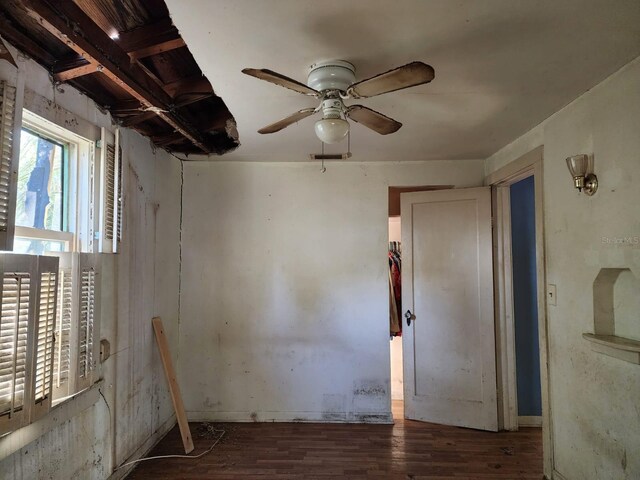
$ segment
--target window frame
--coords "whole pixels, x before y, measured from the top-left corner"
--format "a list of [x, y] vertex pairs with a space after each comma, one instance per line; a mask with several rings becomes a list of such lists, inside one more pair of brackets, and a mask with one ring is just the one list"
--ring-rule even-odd
[[95, 178], [96, 148], [94, 142], [78, 134], [56, 124], [25, 107], [22, 112], [22, 122], [20, 128], [28, 131], [52, 142], [63, 146], [64, 161], [63, 168], [63, 191], [64, 195], [63, 206], [63, 231], [33, 228], [15, 225], [14, 236], [34, 239], [64, 241], [68, 251], [94, 252], [94, 208], [96, 191]]
[[[68, 404], [74, 397], [87, 398], [83, 393], [94, 389], [101, 378], [102, 370], [100, 360], [101, 267], [103, 258], [99, 253], [117, 253], [123, 233], [125, 186], [127, 171], [121, 152], [119, 128], [105, 127], [101, 128], [52, 102], [24, 85], [24, 71], [18, 71], [17, 82], [0, 80], [0, 111], [3, 115], [0, 132], [4, 142], [0, 147], [3, 170], [7, 170], [6, 181], [8, 185], [6, 223], [0, 230], [0, 260], [0, 278], [4, 279], [5, 267], [11, 267], [12, 263], [21, 261], [36, 268], [30, 278], [34, 280], [36, 288], [30, 288], [26, 360], [29, 364], [25, 374], [25, 395], [21, 411], [9, 419], [0, 418], [0, 436], [12, 432], [22, 436], [19, 429], [32, 423], [58, 407]], [[70, 361], [67, 395], [55, 395], [52, 365], [48, 396], [35, 404], [38, 351], [38, 330], [40, 293], [41, 269], [56, 263], [55, 314], [53, 331], [57, 333], [59, 299], [60, 255], [69, 255], [78, 271], [87, 266], [95, 270], [93, 338], [90, 347], [93, 358], [87, 375], [78, 381], [77, 354]], [[15, 227], [16, 199], [20, 149], [20, 135], [24, 128], [55, 142], [68, 141], [66, 171], [63, 177], [66, 201], [62, 232], [28, 227]], [[106, 171], [102, 149], [112, 138], [115, 146], [113, 215], [114, 223], [112, 238], [107, 239], [104, 234], [104, 208], [107, 203], [104, 176]], [[65, 242], [69, 252], [52, 252], [46, 256], [12, 253], [14, 237]], [[80, 281], [75, 281], [71, 289], [74, 293], [72, 300], [74, 310], [80, 310]], [[75, 334], [69, 343], [75, 347], [80, 340], [78, 335], [79, 321], [77, 317], [72, 321]], [[52, 338], [51, 361], [55, 361], [55, 334]], [[71, 167], [74, 158], [77, 166], [74, 174]], [[3, 289], [0, 283], [0, 298]], [[30, 122], [35, 116], [38, 120]]]

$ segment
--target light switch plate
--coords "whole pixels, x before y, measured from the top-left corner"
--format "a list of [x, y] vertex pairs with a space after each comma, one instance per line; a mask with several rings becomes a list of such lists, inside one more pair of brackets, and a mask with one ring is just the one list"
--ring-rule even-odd
[[547, 291], [547, 300], [549, 305], [556, 306], [557, 304], [557, 289], [555, 284], [548, 284]]

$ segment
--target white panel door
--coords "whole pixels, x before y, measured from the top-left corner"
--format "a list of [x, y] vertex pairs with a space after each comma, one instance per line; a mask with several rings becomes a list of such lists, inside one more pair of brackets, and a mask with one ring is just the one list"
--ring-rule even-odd
[[493, 293], [491, 217], [491, 195], [489, 187], [401, 193], [402, 265], [402, 310], [412, 316], [410, 326], [403, 317], [404, 397], [406, 418], [444, 424], [497, 431], [496, 380]]

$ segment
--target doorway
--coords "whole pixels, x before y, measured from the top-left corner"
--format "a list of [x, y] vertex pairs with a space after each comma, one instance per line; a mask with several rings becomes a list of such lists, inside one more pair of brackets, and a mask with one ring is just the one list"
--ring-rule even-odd
[[538, 323], [535, 224], [535, 205], [534, 176], [529, 176], [509, 186], [511, 214], [511, 235], [513, 300], [515, 351], [516, 387], [517, 423], [518, 427], [541, 427], [542, 417]]
[[499, 429], [504, 430], [517, 430], [521, 427], [530, 426], [542, 427], [544, 474], [550, 478], [553, 470], [552, 413], [550, 409], [549, 394], [548, 348], [546, 307], [547, 303], [544, 246], [544, 217], [542, 184], [543, 174], [543, 147], [539, 146], [491, 174], [485, 180], [485, 184], [492, 187], [492, 205], [493, 219], [495, 312], [497, 381], [499, 394], [498, 403]]
[[[451, 189], [454, 185], [422, 185], [418, 186], [401, 187], [391, 186], [388, 190], [388, 217], [389, 249], [390, 255], [395, 255], [399, 261], [400, 269], [402, 255], [401, 232], [401, 208], [400, 197], [401, 193]], [[392, 417], [397, 420], [404, 418], [404, 383], [403, 350], [401, 331], [398, 335], [390, 327], [390, 352]], [[393, 291], [394, 299], [399, 317], [398, 322], [402, 323], [401, 291]], [[390, 317], [393, 302], [390, 297]]]

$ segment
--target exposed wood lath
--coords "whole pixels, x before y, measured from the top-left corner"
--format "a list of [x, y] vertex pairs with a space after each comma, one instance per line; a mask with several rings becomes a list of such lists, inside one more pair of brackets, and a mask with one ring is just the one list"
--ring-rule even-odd
[[110, 113], [121, 125], [133, 128], [149, 138], [158, 146], [173, 152], [222, 154], [238, 147], [238, 142], [234, 119], [221, 98], [216, 95], [210, 83], [204, 76], [170, 18], [164, 0], [79, 0], [59, 2], [48, 0], [8, 0], [0, 3], [0, 35], [48, 69], [55, 83], [68, 83], [85, 93]]

